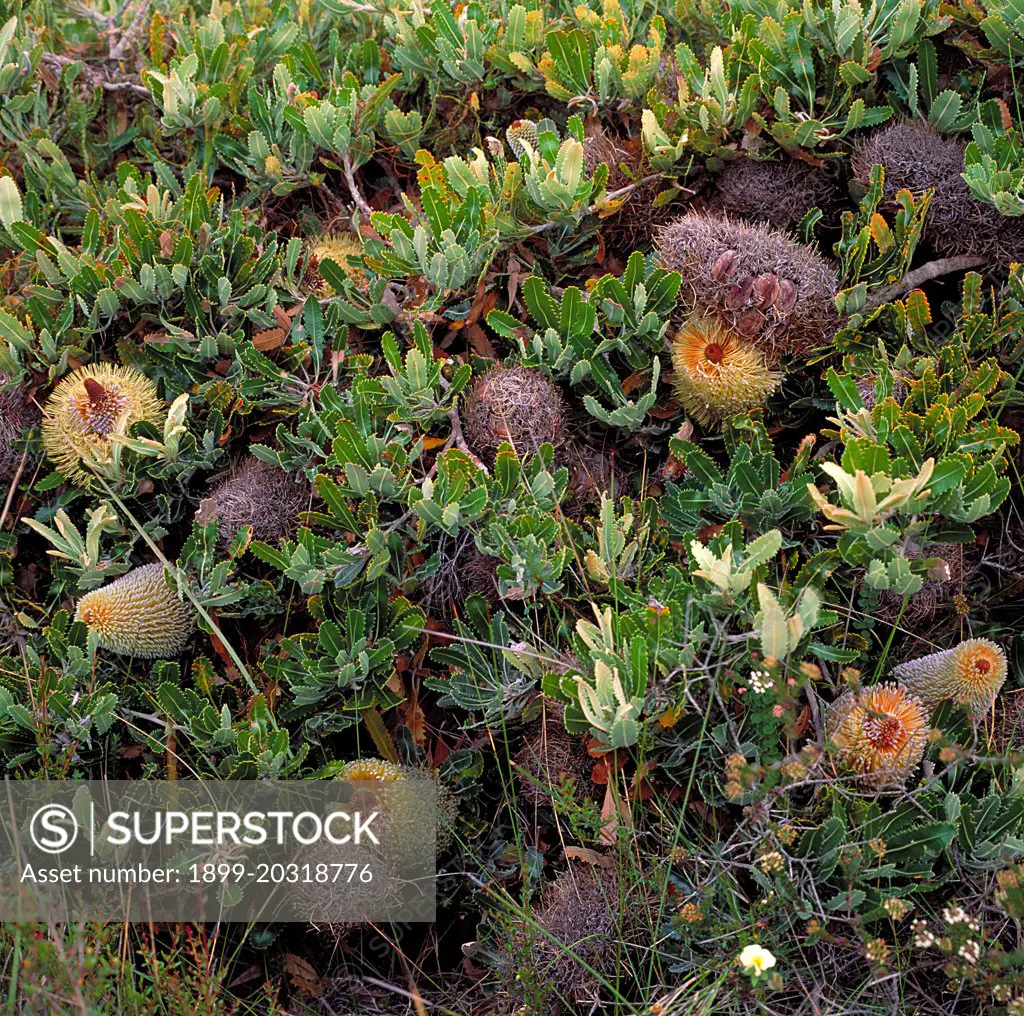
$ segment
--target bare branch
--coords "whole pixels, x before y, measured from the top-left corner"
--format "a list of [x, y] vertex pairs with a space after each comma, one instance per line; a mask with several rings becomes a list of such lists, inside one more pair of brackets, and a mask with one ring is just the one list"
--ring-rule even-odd
[[143, 0], [129, 26], [123, 33], [116, 45], [112, 45], [110, 51], [110, 59], [114, 61], [120, 61], [126, 58], [132, 45], [141, 34], [150, 6], [150, 0]]
[[487, 467], [468, 445], [463, 435], [460, 416], [457, 407], [453, 407], [448, 413], [455, 446], [469, 456], [480, 469], [489, 474]]
[[[142, 85], [127, 81], [112, 81], [106, 78], [101, 70], [88, 64], [83, 63], [83, 78], [90, 85], [111, 92], [125, 91], [147, 99], [152, 99], [151, 92]], [[65, 56], [46, 52], [42, 57], [43, 62], [55, 68], [62, 68], [68, 65], [79, 62]]]
[[368, 217], [372, 214], [372, 209], [360, 192], [349, 154], [346, 152], [343, 156], [342, 161], [345, 178], [352, 198], [358, 208], [362, 212]]
[[988, 259], [979, 255], [961, 255], [930, 262], [910, 272], [899, 281], [868, 294], [862, 309], [872, 309], [891, 300], [910, 292], [922, 284], [944, 275], [967, 270], [985, 264]]

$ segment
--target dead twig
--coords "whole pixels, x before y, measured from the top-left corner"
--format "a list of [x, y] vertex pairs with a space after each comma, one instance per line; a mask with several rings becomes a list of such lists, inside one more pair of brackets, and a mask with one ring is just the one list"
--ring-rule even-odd
[[977, 255], [960, 255], [930, 262], [910, 272], [897, 282], [870, 293], [866, 298], [862, 309], [872, 309], [891, 300], [910, 292], [924, 283], [947, 274], [963, 271], [986, 264], [987, 258]]
[[346, 181], [352, 198], [357, 207], [368, 217], [372, 214], [372, 209], [368, 203], [362, 195], [357, 183], [349, 154], [345, 153], [342, 159], [343, 169]]
[[[101, 70], [87, 64], [83, 63], [83, 77], [87, 84], [111, 92], [126, 91], [147, 99], [152, 99], [151, 92], [143, 86], [133, 82], [107, 79]], [[42, 55], [43, 62], [53, 67], [60, 68], [78, 62], [68, 57], [47, 52]]]
[[489, 474], [489, 470], [479, 457], [474, 453], [465, 440], [463, 435], [461, 421], [457, 407], [453, 407], [448, 414], [455, 446], [469, 456], [477, 466], [485, 472]]
[[130, 49], [140, 35], [150, 7], [150, 0], [143, 0], [129, 26], [123, 33], [116, 45], [112, 45], [110, 51], [110, 60], [117, 62], [124, 60]]

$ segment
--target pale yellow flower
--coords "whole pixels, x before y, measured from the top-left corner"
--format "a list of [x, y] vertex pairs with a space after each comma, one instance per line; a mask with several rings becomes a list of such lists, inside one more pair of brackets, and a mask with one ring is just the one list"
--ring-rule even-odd
[[758, 975], [775, 966], [777, 961], [772, 953], [758, 944], [752, 944], [745, 947], [739, 955], [739, 962], [745, 972]]

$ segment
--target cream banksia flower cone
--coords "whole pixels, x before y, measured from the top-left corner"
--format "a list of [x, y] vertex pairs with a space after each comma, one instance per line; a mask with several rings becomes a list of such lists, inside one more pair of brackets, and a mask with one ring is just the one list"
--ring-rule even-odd
[[929, 724], [929, 715], [922, 701], [904, 687], [894, 683], [884, 683], [855, 693], [851, 691], [840, 697], [832, 706], [828, 721], [828, 736], [834, 747], [834, 758], [843, 769], [858, 774], [866, 783], [878, 787], [902, 785], [921, 761], [926, 747]]
[[969, 639], [955, 647], [906, 662], [894, 668], [894, 674], [931, 709], [944, 700], [956, 702], [976, 714], [985, 712], [993, 703], [1007, 676], [1007, 661], [1003, 648], [988, 639]]
[[[379, 758], [365, 758], [346, 763], [335, 777], [353, 784], [357, 797], [368, 797], [371, 804], [381, 810], [385, 826], [396, 839], [390, 846], [397, 849], [396, 859], [401, 860], [403, 856], [402, 839], [406, 841], [407, 853], [412, 856], [417, 856], [418, 835], [422, 833], [426, 823], [434, 822], [435, 828], [435, 846], [438, 854], [447, 849], [452, 839], [452, 828], [458, 816], [458, 804], [455, 795], [441, 781], [433, 780], [435, 809], [429, 809], [430, 800], [425, 788], [429, 773], [414, 768], [400, 766]], [[360, 788], [359, 783], [382, 783], [392, 785], [380, 788]]]
[[401, 767], [382, 759], [376, 758], [369, 758], [350, 761], [338, 772], [337, 779], [356, 783], [366, 781], [394, 782], [403, 779], [404, 774]]
[[310, 257], [309, 272], [310, 283], [317, 295], [327, 298], [336, 295], [333, 287], [323, 279], [319, 269], [320, 263], [326, 259], [332, 260], [351, 281], [358, 283], [363, 277], [362, 269], [351, 265], [348, 260], [349, 256], [363, 255], [363, 246], [358, 236], [350, 232], [326, 233], [312, 241], [309, 246]]
[[145, 420], [160, 426], [167, 412], [152, 382], [142, 373], [131, 368], [98, 362], [76, 370], [57, 385], [44, 407], [41, 427], [43, 444], [49, 458], [64, 476], [87, 486], [95, 478], [87, 463], [91, 459], [101, 466], [111, 461], [113, 454], [112, 436], [125, 433], [132, 424]]
[[715, 318], [690, 318], [676, 334], [672, 342], [673, 382], [679, 402], [690, 416], [703, 426], [759, 408], [780, 383], [781, 375], [768, 369], [761, 351], [741, 339]]
[[178, 655], [186, 648], [194, 626], [194, 616], [190, 605], [181, 601], [175, 587], [167, 580], [162, 563], [154, 563], [136, 568], [103, 587], [88, 593], [78, 601], [75, 619], [83, 622], [98, 638], [101, 647], [115, 653], [142, 658], [170, 658]]

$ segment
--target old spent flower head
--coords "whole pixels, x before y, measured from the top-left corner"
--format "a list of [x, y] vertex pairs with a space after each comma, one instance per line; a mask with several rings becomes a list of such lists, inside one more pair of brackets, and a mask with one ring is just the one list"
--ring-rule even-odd
[[[768, 366], [774, 367], [782, 357], [802, 354], [831, 340], [837, 321], [834, 301], [837, 289], [836, 270], [819, 252], [764, 224], [747, 224], [724, 216], [690, 213], [673, 220], [657, 231], [657, 251], [662, 266], [684, 276], [678, 300], [684, 313], [716, 316], [765, 356]], [[663, 147], [658, 138], [650, 137], [649, 152]]]

